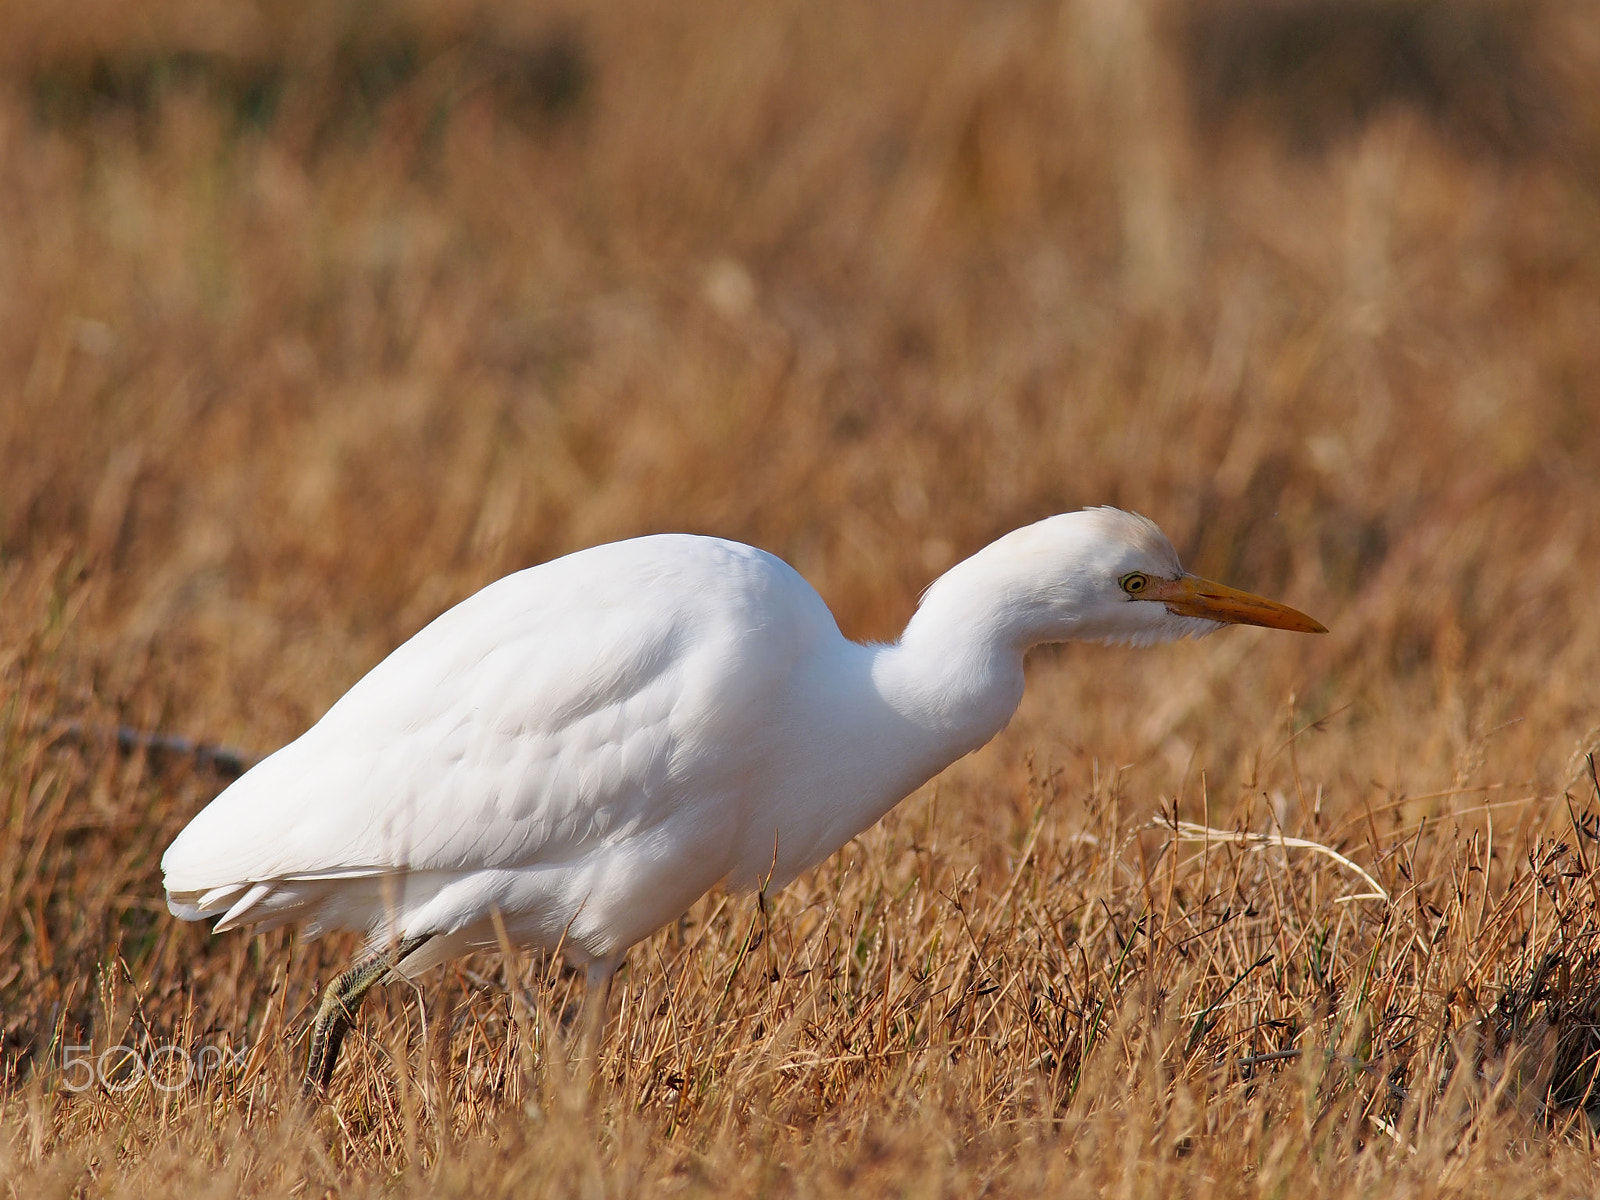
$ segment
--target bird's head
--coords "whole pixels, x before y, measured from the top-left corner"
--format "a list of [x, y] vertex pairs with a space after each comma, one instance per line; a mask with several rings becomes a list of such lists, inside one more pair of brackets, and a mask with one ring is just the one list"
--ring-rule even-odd
[[[984, 580], [1017, 639], [1027, 644], [1052, 641], [1083, 640], [1144, 645], [1207, 634], [1226, 624], [1247, 624], [1301, 632], [1326, 632], [1320, 623], [1291, 607], [1186, 573], [1168, 539], [1154, 523], [1141, 516], [1106, 506], [1055, 516], [1012, 532], [967, 561], [979, 570], [958, 567], [945, 578], [960, 581], [963, 590]], [[941, 579], [930, 590], [930, 597], [946, 583]]]

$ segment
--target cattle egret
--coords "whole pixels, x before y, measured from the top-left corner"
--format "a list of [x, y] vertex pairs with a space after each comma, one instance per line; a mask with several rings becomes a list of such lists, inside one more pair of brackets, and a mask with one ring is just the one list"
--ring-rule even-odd
[[561, 953], [588, 969], [592, 1011], [628, 947], [680, 915], [715, 884], [770, 893], [834, 852], [951, 762], [987, 743], [1009, 721], [1023, 694], [1025, 653], [1036, 644], [1080, 640], [1143, 645], [1208, 633], [1228, 622], [1321, 633], [1324, 627], [1295, 609], [1184, 573], [1169, 541], [1149, 519], [1104, 506], [1056, 516], [1009, 533], [933, 582], [897, 643], [864, 645], [845, 639], [820, 595], [778, 557], [712, 536], [657, 535], [596, 547], [502, 578], [443, 614], [372, 669], [308, 731], [246, 773], [197, 814], [161, 860], [170, 910], [187, 921], [217, 917], [215, 931], [299, 922], [311, 937], [332, 929], [359, 929], [371, 938], [365, 955], [327, 989], [313, 1023], [306, 1088], [325, 1088], [364, 993], [391, 972], [405, 977], [506, 936], [517, 946]]

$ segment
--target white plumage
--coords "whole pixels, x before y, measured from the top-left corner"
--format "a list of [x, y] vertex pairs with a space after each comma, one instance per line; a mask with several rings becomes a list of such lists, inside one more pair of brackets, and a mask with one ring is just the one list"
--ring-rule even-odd
[[399, 967], [407, 975], [496, 939], [495, 912], [515, 943], [568, 954], [606, 978], [629, 946], [680, 914], [713, 885], [775, 889], [830, 854], [952, 761], [982, 745], [1004, 726], [1022, 697], [1024, 652], [1037, 643], [1078, 639], [1147, 643], [1209, 632], [1222, 620], [1321, 630], [1295, 610], [1185, 576], [1168, 540], [1145, 518], [1103, 507], [1051, 518], [1005, 536], [933, 583], [898, 643], [868, 646], [845, 640], [821, 597], [783, 561], [752, 547], [708, 537], [667, 534], [600, 546], [503, 578], [446, 612], [376, 666], [302, 736], [270, 756], [217, 797], [172, 843], [162, 861], [170, 910], [188, 920], [220, 917], [216, 929], [301, 922], [309, 934], [349, 927], [407, 948]]

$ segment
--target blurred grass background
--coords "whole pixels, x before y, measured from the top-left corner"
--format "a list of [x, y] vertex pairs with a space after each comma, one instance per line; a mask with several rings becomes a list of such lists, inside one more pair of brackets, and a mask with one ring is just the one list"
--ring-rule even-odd
[[1277, 822], [1310, 836], [1377, 807], [1391, 830], [1457, 814], [1498, 789], [1543, 799], [1519, 811], [1519, 837], [1560, 826], [1600, 730], [1600, 12], [1582, 0], [1140, 0], [545, 4], [11, 1], [0, 6], [0, 666], [11, 809], [0, 878], [0, 1030], [17, 1079], [62, 1019], [95, 1020], [84, 980], [120, 953], [137, 965], [243, 954], [159, 912], [158, 853], [217, 784], [97, 752], [64, 766], [43, 730], [64, 719], [168, 729], [266, 752], [297, 734], [378, 658], [443, 609], [501, 574], [598, 541], [672, 528], [734, 536], [781, 554], [817, 585], [853, 637], [893, 637], [932, 576], [1003, 531], [1063, 509], [1110, 502], [1156, 518], [1193, 570], [1293, 602], [1334, 630], [1317, 641], [1240, 632], [1152, 653], [1070, 647], [1040, 654], [1019, 720], [940, 784], [939, 822], [1002, 886], [1045, 777], [1063, 829], [1088, 823], [1107, 776], [1127, 781], [1130, 821], [1176, 798], [1197, 818], [1202, 776], [1212, 824]]

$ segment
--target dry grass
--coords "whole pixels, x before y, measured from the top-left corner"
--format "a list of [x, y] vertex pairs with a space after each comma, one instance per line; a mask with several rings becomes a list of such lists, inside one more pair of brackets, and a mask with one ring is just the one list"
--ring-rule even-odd
[[[1242, 1], [1198, 43], [1237, 62], [1197, 73], [1177, 7], [1074, 0], [1061, 4], [449, 5], [98, 4], [0, 9], [0, 1187], [12, 1196], [223, 1194], [719, 1195], [1538, 1196], [1592, 1194], [1600, 983], [1599, 791], [1584, 756], [1600, 742], [1600, 196], [1600, 23], [1583, 3], [1469, 4], [1467, 79], [1345, 96], [1338, 71], [1295, 67], [1292, 105], [1275, 107], [1282, 18], [1263, 44]], [[574, 986], [548, 963], [482, 957], [374, 1002], [325, 1107], [296, 1106], [297, 1031], [351, 942], [219, 936], [171, 920], [159, 901], [159, 852], [222, 781], [190, 760], [61, 733], [127, 723], [266, 750], [289, 738], [426, 618], [505, 571], [599, 540], [667, 528], [713, 531], [770, 547], [811, 577], [855, 636], [892, 636], [929, 577], [1000, 531], [1054, 511], [1106, 501], [1159, 519], [1194, 569], [1295, 602], [1331, 625], [1322, 640], [1234, 630], [1201, 644], [1138, 652], [1072, 647], [1039, 655], [1014, 725], [776, 900], [767, 936], [749, 900], [715, 895], [628, 956], [594, 1083], [574, 1082], [561, 1054]], [[66, 1088], [63, 1046], [234, 1047], [238, 1065], [187, 1087]], [[1317, 4], [1318, 21], [1374, 20], [1374, 5]], [[1460, 97], [1505, 97], [1487, 117]]]

